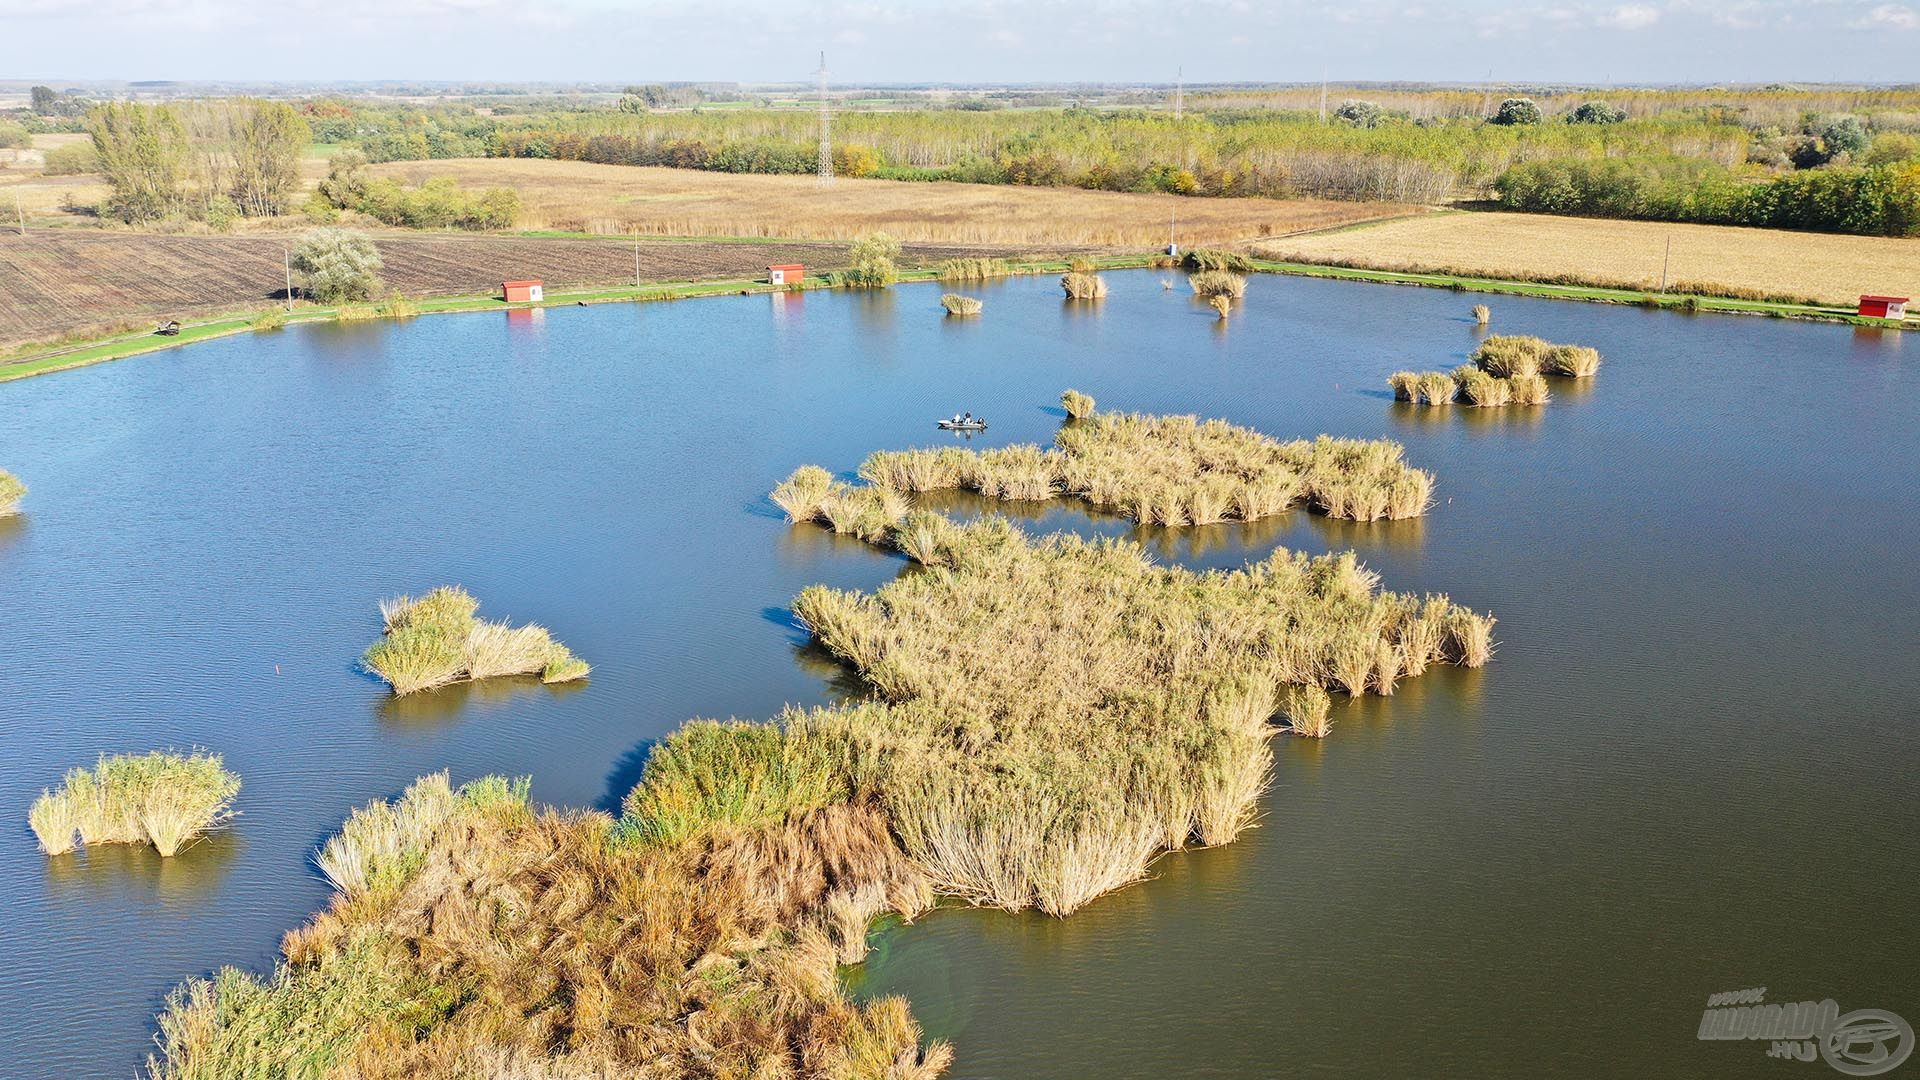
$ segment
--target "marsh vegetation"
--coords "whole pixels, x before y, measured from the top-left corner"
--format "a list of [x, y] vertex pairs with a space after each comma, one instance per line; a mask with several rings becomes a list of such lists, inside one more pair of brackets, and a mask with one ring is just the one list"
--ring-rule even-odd
[[16, 512], [19, 503], [28, 491], [27, 486], [10, 472], [0, 469], [0, 517]]
[[162, 857], [169, 857], [233, 817], [230, 807], [242, 784], [239, 777], [225, 768], [219, 755], [196, 752], [185, 755], [158, 751], [142, 755], [102, 755], [93, 769], [71, 769], [59, 790], [44, 791], [29, 810], [29, 822], [43, 851], [51, 856], [70, 852], [78, 844], [151, 844]]
[[941, 304], [949, 316], [969, 316], [979, 314], [983, 308], [983, 302], [977, 298], [964, 296], [948, 292], [941, 297]]
[[1303, 503], [1334, 517], [1363, 521], [1417, 517], [1430, 504], [1433, 476], [1404, 462], [1402, 447], [1390, 441], [1320, 438], [1283, 442], [1221, 420], [1092, 412], [1089, 398], [1087, 413], [1058, 433], [1050, 450], [1028, 444], [981, 451], [953, 447], [875, 452], [859, 468], [866, 487], [837, 483], [822, 470], [805, 467], [774, 491], [773, 499], [795, 521], [822, 520], [838, 530], [871, 539], [905, 514], [907, 493], [966, 488], [992, 498], [1033, 501], [1072, 496], [1148, 525], [1205, 525], [1230, 520], [1251, 521], [1283, 513]]
[[1550, 343], [1534, 336], [1488, 336], [1471, 356], [1471, 362], [1454, 369], [1451, 373], [1400, 371], [1389, 376], [1388, 383], [1398, 401], [1429, 405], [1462, 404], [1479, 407], [1544, 405], [1551, 398], [1547, 376], [1581, 379], [1593, 377], [1601, 361], [1598, 351], [1590, 347]]
[[441, 586], [416, 599], [406, 596], [380, 602], [384, 636], [366, 651], [362, 661], [365, 668], [388, 682], [396, 694], [414, 693], [461, 681], [512, 675], [537, 675], [550, 684], [583, 678], [591, 670], [542, 626], [533, 624], [517, 627], [476, 618], [478, 601], [460, 587]]

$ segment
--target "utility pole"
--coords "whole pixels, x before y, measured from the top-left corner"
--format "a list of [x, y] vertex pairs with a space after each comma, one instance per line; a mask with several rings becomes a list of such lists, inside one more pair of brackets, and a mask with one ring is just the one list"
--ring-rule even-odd
[[20, 194], [16, 190], [15, 195], [16, 211], [19, 233], [22, 237], [26, 235], [26, 227], [24, 221], [24, 214], [22, 206]]
[[1319, 118], [1322, 125], [1327, 124], [1327, 97], [1328, 93], [1326, 72], [1323, 67], [1323, 77], [1320, 97], [1319, 112]]
[[283, 247], [283, 264], [285, 271], [286, 288], [285, 293], [286, 309], [290, 314], [293, 309], [293, 288], [291, 276], [290, 257], [290, 249]]
[[636, 289], [640, 288], [642, 284], [641, 279], [641, 244], [636, 240], [634, 247], [634, 276]]
[[1183, 115], [1183, 67], [1178, 67], [1176, 77], [1176, 86], [1174, 98], [1174, 117], [1176, 121], [1181, 120]]
[[1667, 290], [1671, 250], [1671, 234], [1666, 239], [1665, 252], [1661, 277], [1660, 292], [1664, 294]]
[[820, 65], [818, 71], [818, 100], [820, 128], [817, 168], [818, 182], [821, 186], [831, 185], [833, 178], [832, 149], [830, 131], [830, 110], [828, 96], [828, 71], [822, 50], [820, 54]]

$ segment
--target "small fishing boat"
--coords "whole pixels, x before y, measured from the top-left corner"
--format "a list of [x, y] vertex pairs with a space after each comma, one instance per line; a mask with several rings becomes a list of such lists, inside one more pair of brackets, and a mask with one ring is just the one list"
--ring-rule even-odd
[[974, 418], [969, 420], [944, 419], [937, 422], [937, 426], [942, 430], [959, 431], [983, 431], [988, 427], [984, 419]]

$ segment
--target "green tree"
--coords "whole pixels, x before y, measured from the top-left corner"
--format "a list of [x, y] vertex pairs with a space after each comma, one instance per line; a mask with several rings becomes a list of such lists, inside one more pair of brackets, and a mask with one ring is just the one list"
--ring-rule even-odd
[[861, 288], [884, 288], [898, 280], [897, 259], [902, 249], [899, 241], [884, 233], [875, 232], [858, 238], [850, 249], [851, 268], [846, 275], [847, 284]]
[[95, 107], [88, 114], [88, 126], [101, 170], [112, 189], [108, 204], [111, 212], [129, 222], [155, 221], [176, 212], [183, 202], [182, 184], [188, 152], [188, 135], [179, 115], [170, 105], [146, 106], [129, 103], [110, 103]]
[[305, 233], [291, 252], [291, 267], [302, 275], [304, 292], [309, 299], [325, 304], [369, 299], [382, 285], [378, 273], [383, 263], [371, 239], [364, 233], [336, 227], [324, 227]]
[[1533, 125], [1541, 122], [1542, 114], [1537, 104], [1530, 98], [1517, 97], [1505, 99], [1489, 122], [1501, 125]]
[[1623, 122], [1627, 117], [1624, 109], [1617, 108], [1604, 101], [1589, 101], [1578, 106], [1567, 114], [1566, 122], [1572, 124], [1613, 124]]
[[60, 94], [51, 88], [43, 85], [34, 85], [30, 91], [32, 112], [41, 115], [51, 115], [56, 112]]
[[257, 100], [246, 103], [246, 111], [238, 125], [233, 152], [234, 164], [233, 199], [240, 213], [249, 216], [269, 216], [284, 212], [300, 186], [299, 161], [310, 140], [310, 128], [290, 104]]

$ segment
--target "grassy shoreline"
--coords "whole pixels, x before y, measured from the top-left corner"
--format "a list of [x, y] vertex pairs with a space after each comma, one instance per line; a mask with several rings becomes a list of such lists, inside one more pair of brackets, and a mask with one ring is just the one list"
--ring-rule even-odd
[[[1908, 319], [1899, 323], [1860, 317], [1846, 308], [1688, 295], [1606, 287], [1545, 284], [1522, 280], [1352, 268], [1325, 264], [1253, 259], [1250, 264], [1259, 272], [1374, 283], [1433, 287], [1461, 291], [1633, 305], [1690, 311], [1819, 320], [1880, 329], [1920, 330], [1920, 320]], [[810, 276], [797, 290], [752, 279], [650, 282], [646, 284], [550, 292], [541, 302], [506, 303], [491, 293], [425, 298], [414, 301], [419, 314], [528, 309], [602, 303], [669, 300], [707, 296], [817, 290], [830, 287], [824, 276]], [[253, 330], [256, 317], [279, 308], [185, 325], [177, 337], [115, 335], [50, 353], [0, 364], [0, 383], [188, 345]], [[1065, 272], [1070, 268], [1065, 258], [1008, 262], [1014, 276]], [[295, 308], [282, 325], [339, 321], [344, 307]], [[1154, 256], [1106, 256], [1095, 260], [1101, 271], [1150, 267]], [[901, 271], [901, 283], [939, 280], [934, 267]]]

